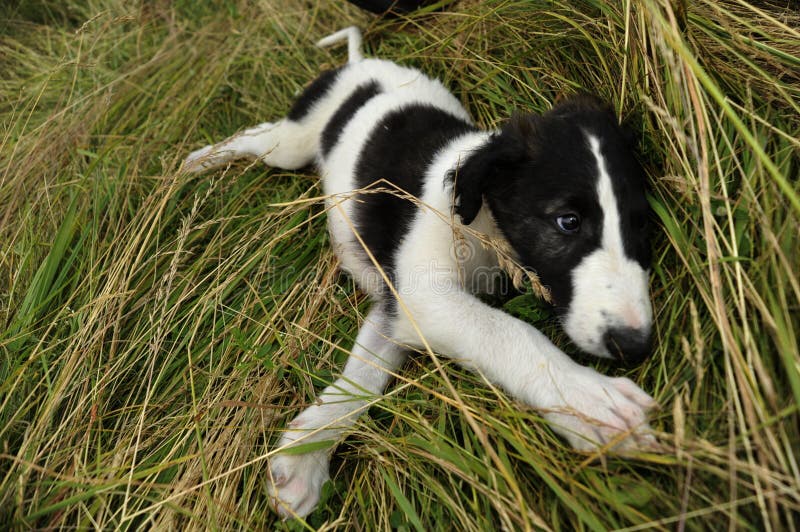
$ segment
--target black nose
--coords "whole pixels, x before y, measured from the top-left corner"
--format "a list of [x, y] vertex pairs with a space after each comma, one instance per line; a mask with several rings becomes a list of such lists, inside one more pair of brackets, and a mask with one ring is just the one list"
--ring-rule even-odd
[[650, 353], [651, 349], [651, 335], [649, 330], [645, 330], [630, 328], [611, 328], [605, 334], [603, 339], [606, 347], [609, 351], [611, 355], [627, 365], [635, 365], [644, 361]]

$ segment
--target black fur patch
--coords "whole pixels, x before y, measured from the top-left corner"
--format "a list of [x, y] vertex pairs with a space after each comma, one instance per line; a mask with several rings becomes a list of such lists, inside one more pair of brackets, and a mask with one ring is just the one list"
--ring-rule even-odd
[[321, 137], [321, 152], [324, 158], [336, 143], [344, 128], [356, 112], [368, 101], [381, 92], [380, 87], [377, 82], [373, 81], [356, 88], [333, 115], [324, 128]]
[[293, 121], [299, 121], [307, 115], [313, 105], [327, 93], [339, 74], [340, 68], [329, 70], [322, 72], [308, 87], [307, 86], [294, 103], [286, 117]]
[[[424, 177], [437, 152], [456, 137], [477, 130], [471, 124], [431, 105], [411, 104], [387, 114], [375, 126], [369, 139], [361, 150], [355, 176], [358, 188], [367, 187], [380, 180], [385, 180], [414, 197], [421, 195]], [[406, 232], [416, 209], [412, 202], [387, 192], [361, 195], [355, 215], [355, 226], [363, 240], [378, 262], [391, 278], [394, 268], [393, 256]], [[392, 185], [377, 183], [377, 187], [390, 188]]]
[[[526, 267], [537, 272], [544, 284], [549, 286], [556, 306], [563, 310], [570, 304], [572, 295], [572, 271], [584, 257], [601, 246], [603, 214], [597, 194], [598, 172], [597, 163], [589, 145], [587, 134], [598, 138], [611, 180], [621, 221], [621, 229], [626, 255], [647, 267], [650, 259], [647, 229], [648, 208], [644, 191], [644, 175], [613, 114], [596, 99], [589, 97], [578, 97], [564, 102], [542, 116], [528, 114], [513, 116], [491, 140], [468, 158], [454, 176], [458, 203], [457, 212], [465, 223], [471, 223], [485, 200], [499, 226]], [[557, 227], [558, 216], [575, 213], [581, 218], [580, 230], [574, 234], [566, 234]]]

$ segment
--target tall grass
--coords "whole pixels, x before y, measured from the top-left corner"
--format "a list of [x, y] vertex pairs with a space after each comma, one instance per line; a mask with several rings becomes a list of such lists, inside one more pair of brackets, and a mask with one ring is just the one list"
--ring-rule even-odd
[[[796, 333], [800, 324], [800, 17], [786, 2], [626, 0], [622, 2], [518, 0], [460, 1], [440, 12], [381, 22], [341, 3], [225, 0], [216, 3], [18, 0], [0, 26], [0, 524], [14, 528], [182, 528], [529, 529], [796, 529], [800, 498], [800, 350]], [[658, 226], [653, 273], [657, 341], [653, 359], [628, 374], [662, 404], [652, 423], [659, 432], [664, 452], [624, 459], [574, 454], [527, 408], [445, 359], [443, 373], [425, 356], [415, 357], [334, 454], [333, 480], [307, 524], [278, 522], [269, 508], [265, 475], [270, 447], [283, 427], [341, 368], [368, 302], [338, 270], [327, 243], [320, 189], [313, 175], [243, 165], [200, 177], [179, 174], [179, 163], [191, 149], [286, 112], [294, 94], [322, 68], [343, 62], [343, 50], [320, 51], [311, 42], [350, 23], [365, 27], [368, 52], [415, 66], [444, 80], [485, 127], [495, 126], [515, 108], [544, 111], [561, 95], [587, 89], [605, 97], [636, 132], [651, 181], [650, 200]], [[528, 294], [506, 304], [507, 309], [544, 329], [572, 353], [546, 308]], [[584, 359], [611, 374], [622, 370]]]

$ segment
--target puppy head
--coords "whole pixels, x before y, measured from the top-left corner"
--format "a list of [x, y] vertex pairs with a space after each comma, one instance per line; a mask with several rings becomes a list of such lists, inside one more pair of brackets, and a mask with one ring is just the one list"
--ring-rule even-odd
[[633, 148], [610, 111], [596, 99], [585, 95], [566, 100], [544, 115], [515, 115], [482, 147], [471, 155], [458, 170], [455, 177], [457, 212], [465, 224], [471, 223], [484, 203], [488, 206], [499, 228], [516, 252], [523, 265], [537, 273], [544, 285], [549, 287], [566, 332], [581, 349], [598, 356], [618, 359], [627, 363], [639, 363], [649, 354], [652, 318], [648, 287], [648, 271], [650, 259], [644, 174], [633, 153]]

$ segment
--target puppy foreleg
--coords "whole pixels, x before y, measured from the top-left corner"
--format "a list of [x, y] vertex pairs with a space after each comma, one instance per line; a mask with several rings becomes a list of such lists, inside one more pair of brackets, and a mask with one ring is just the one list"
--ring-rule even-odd
[[460, 363], [481, 373], [491, 381], [498, 384], [519, 399], [540, 410], [556, 431], [566, 438], [573, 447], [582, 450], [591, 450], [606, 446], [615, 451], [626, 451], [649, 446], [655, 442], [647, 423], [647, 412], [656, 402], [629, 379], [607, 377], [590, 368], [578, 365], [533, 327], [499, 310], [488, 306], [465, 292], [454, 291], [429, 297], [419, 294], [412, 295], [405, 301], [418, 327], [410, 327], [410, 321], [402, 320], [395, 335], [399, 340], [419, 344], [418, 330], [431, 347], [438, 352], [458, 359]]
[[[306, 409], [291, 422], [278, 444], [275, 455], [270, 462], [270, 495], [279, 513], [284, 517], [304, 517], [313, 510], [319, 499], [321, 486], [329, 477], [328, 471], [330, 450], [344, 432], [350, 428], [370, 402], [382, 393], [392, 374], [402, 363], [405, 358], [404, 350], [384, 336], [386, 318], [384, 312], [379, 308], [370, 312], [360, 331], [341, 378], [325, 389], [314, 404]], [[329, 442], [324, 448], [296, 454], [293, 448], [300, 449], [303, 444]]]

